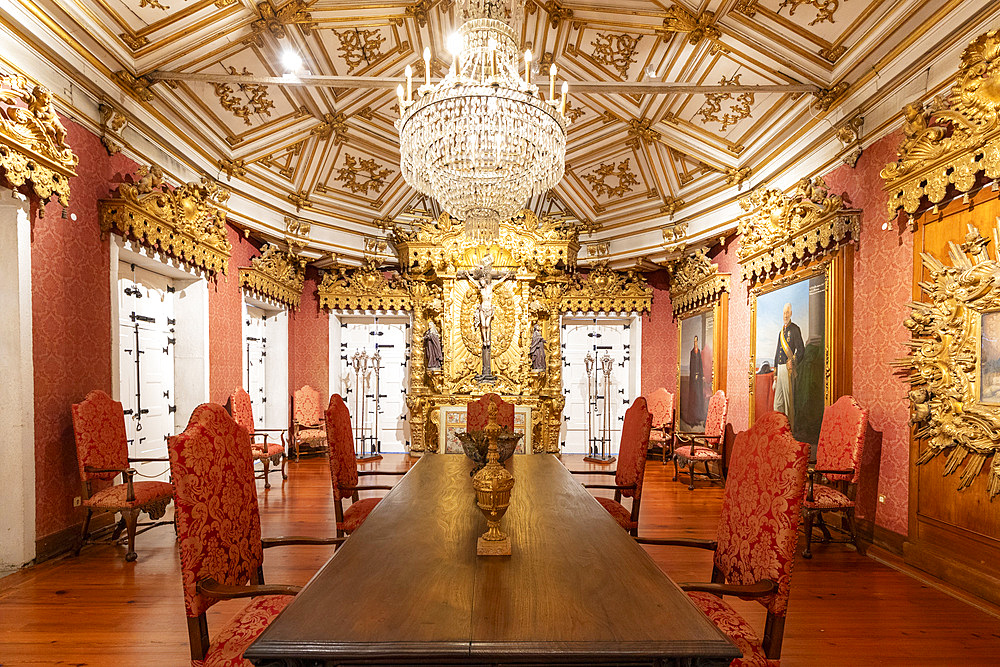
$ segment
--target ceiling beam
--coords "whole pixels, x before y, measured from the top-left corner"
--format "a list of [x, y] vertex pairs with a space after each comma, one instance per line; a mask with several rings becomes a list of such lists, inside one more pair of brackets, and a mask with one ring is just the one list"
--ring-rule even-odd
[[[176, 81], [241, 84], [261, 84], [294, 87], [316, 87], [370, 89], [394, 89], [400, 84], [405, 84], [405, 78], [391, 78], [321, 75], [286, 76], [280, 77], [268, 76], [173, 72], [156, 70], [144, 75], [151, 81], [169, 80]], [[621, 82], [569, 81], [571, 91], [578, 93], [617, 94], [625, 95], [706, 94], [723, 92], [730, 93], [814, 93], [820, 90], [818, 86], [807, 84], [729, 85], [701, 85], [673, 82]]]

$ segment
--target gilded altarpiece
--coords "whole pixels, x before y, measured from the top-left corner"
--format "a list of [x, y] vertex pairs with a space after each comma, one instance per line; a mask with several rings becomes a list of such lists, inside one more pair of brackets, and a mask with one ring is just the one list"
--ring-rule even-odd
[[[340, 266], [326, 275], [318, 290], [321, 306], [332, 309], [403, 310], [412, 313], [410, 383], [407, 401], [412, 453], [437, 452], [444, 407], [463, 405], [493, 391], [516, 405], [530, 408], [531, 445], [534, 452], [558, 452], [563, 406], [560, 324], [563, 312], [641, 312], [649, 309], [652, 293], [645, 281], [635, 272], [619, 273], [601, 265], [584, 276], [575, 270], [579, 246], [577, 228], [564, 222], [540, 219], [527, 210], [519, 216], [501, 225], [499, 237], [489, 246], [480, 245], [465, 236], [462, 226], [445, 214], [412, 229], [394, 228], [391, 235], [401, 271], [386, 274], [371, 260], [350, 275]], [[505, 279], [494, 283], [491, 352], [492, 383], [481, 381], [483, 342], [476, 318], [482, 299], [480, 290], [467, 274], [487, 266]], [[441, 368], [428, 368], [425, 345], [432, 323], [441, 345]], [[545, 364], [531, 361], [532, 339], [541, 337]]]

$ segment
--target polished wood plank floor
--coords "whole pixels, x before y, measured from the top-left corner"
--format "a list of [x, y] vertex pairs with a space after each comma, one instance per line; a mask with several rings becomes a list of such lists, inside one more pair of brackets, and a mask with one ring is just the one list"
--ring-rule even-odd
[[[169, 526], [139, 536], [137, 563], [123, 562], [124, 546], [91, 544], [79, 556], [55, 560], [0, 578], [0, 665], [108, 665], [181, 666], [189, 662], [176, 542]], [[997, 665], [1000, 661], [1000, 619], [841, 545], [817, 545], [811, 562], [799, 558], [795, 565], [782, 660], [782, 665]], [[289, 479], [259, 494], [264, 535], [333, 534], [333, 511], [328, 468], [324, 459], [312, 458], [288, 465]], [[648, 462], [640, 535], [713, 537], [721, 500], [721, 488], [703, 486], [690, 493], [684, 484], [671, 482], [672, 466]], [[298, 547], [272, 548], [265, 555], [265, 572], [269, 583], [305, 584], [331, 554], [329, 547]], [[648, 551], [664, 571], [677, 581], [706, 580], [710, 573], [710, 554], [699, 550], [651, 547]], [[218, 628], [243, 602], [218, 603], [209, 613], [209, 629]], [[732, 600], [761, 630], [764, 616], [758, 604]], [[411, 462], [400, 456], [388, 456], [384, 461], [368, 466], [402, 470]], [[564, 457], [572, 470], [586, 467], [578, 457]]]

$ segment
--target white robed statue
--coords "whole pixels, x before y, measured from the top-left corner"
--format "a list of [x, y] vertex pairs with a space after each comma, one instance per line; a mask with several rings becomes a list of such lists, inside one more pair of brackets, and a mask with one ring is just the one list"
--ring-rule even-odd
[[482, 346], [482, 372], [476, 379], [481, 382], [492, 382], [496, 379], [491, 370], [492, 321], [494, 316], [493, 295], [493, 288], [514, 275], [513, 271], [500, 272], [493, 269], [493, 259], [491, 254], [487, 253], [479, 266], [470, 271], [462, 270], [457, 272], [456, 277], [470, 280], [480, 293], [481, 303], [477, 311], [476, 322], [481, 334]]

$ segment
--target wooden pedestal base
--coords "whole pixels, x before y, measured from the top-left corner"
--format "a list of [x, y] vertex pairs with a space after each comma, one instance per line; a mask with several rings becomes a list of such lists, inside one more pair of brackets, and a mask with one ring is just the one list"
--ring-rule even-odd
[[356, 461], [362, 463], [380, 460], [384, 457], [380, 454], [369, 454], [371, 455], [360, 456], [356, 457]]
[[616, 462], [616, 457], [614, 456], [601, 457], [597, 456], [586, 456], [583, 460], [589, 463], [594, 463], [604, 465], [610, 464]]
[[480, 536], [477, 541], [477, 555], [482, 556], [511, 556], [511, 542], [509, 537], [499, 541], [489, 541], [485, 540]]

